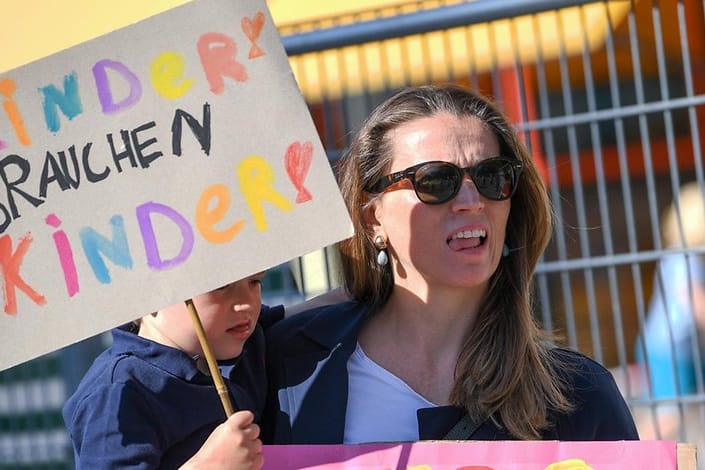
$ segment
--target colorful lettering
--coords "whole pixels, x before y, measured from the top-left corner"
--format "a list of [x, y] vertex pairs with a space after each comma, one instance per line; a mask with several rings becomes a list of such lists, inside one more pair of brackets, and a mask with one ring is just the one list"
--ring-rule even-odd
[[19, 272], [23, 260], [32, 242], [31, 232], [20, 238], [20, 241], [15, 252], [12, 252], [12, 240], [9, 235], [4, 235], [0, 237], [0, 266], [2, 270], [3, 280], [4, 309], [5, 313], [15, 316], [17, 312], [17, 302], [15, 288], [19, 288], [23, 292], [37, 305], [42, 305], [46, 304], [46, 300], [44, 296], [38, 293], [28, 284], [22, 279]]
[[125, 130], [120, 130], [120, 136], [123, 143], [115, 145], [112, 132], [106, 136], [116, 168], [119, 174], [123, 171], [120, 162], [121, 160], [128, 159], [131, 167], [136, 168], [137, 165], [130, 141], [129, 135], [129, 131]]
[[[28, 161], [17, 155], [11, 154], [0, 160], [0, 177], [5, 185], [7, 200], [9, 205], [13, 220], [19, 217], [19, 214], [13, 192], [21, 196], [31, 204], [36, 207], [44, 203], [44, 200], [36, 198], [16, 186], [23, 183], [28, 179], [30, 172], [30, 165]], [[11, 166], [15, 168], [10, 172], [15, 173], [19, 170], [19, 174], [14, 181], [9, 181], [6, 168]]]
[[162, 151], [155, 151], [148, 154], [144, 152], [149, 146], [157, 142], [156, 138], [152, 137], [144, 141], [140, 140], [139, 134], [156, 126], [155, 122], [151, 121], [139, 126], [131, 131], [130, 134], [134, 150], [140, 164], [141, 168], [148, 168], [151, 163], [163, 155]]
[[3, 221], [1, 225], [0, 223], [0, 233], [2, 233], [9, 227], [10, 223], [14, 220], [9, 212], [5, 206], [5, 205], [0, 203], [0, 212], [1, 210], [3, 217]]
[[223, 93], [225, 88], [223, 77], [229, 77], [237, 81], [242, 82], [246, 81], [248, 77], [245, 66], [238, 62], [235, 58], [237, 51], [237, 45], [231, 38], [223, 34], [217, 33], [206, 33], [199, 38], [197, 46], [201, 62], [212, 92], [219, 95]]
[[[148, 202], [137, 207], [136, 212], [137, 218], [144, 244], [148, 265], [154, 270], [158, 271], [168, 269], [177, 266], [185, 261], [191, 253], [194, 243], [194, 234], [187, 220], [180, 214], [169, 206], [153, 202]], [[182, 235], [182, 244], [179, 253], [171, 259], [164, 260], [160, 255], [158, 246], [151, 217], [153, 213], [160, 214], [175, 223]]]
[[141, 168], [148, 168], [152, 162], [164, 154], [160, 151], [156, 151], [146, 155], [144, 150], [151, 145], [157, 142], [157, 139], [153, 137], [141, 142], [139, 138], [139, 134], [147, 130], [155, 127], [156, 123], [152, 121], [141, 125], [131, 131], [121, 130], [120, 133], [122, 145], [115, 145], [112, 134], [107, 134], [107, 139], [110, 146], [114, 162], [117, 168], [119, 173], [123, 171], [119, 161], [127, 158], [133, 168], [138, 167], [138, 161]]
[[206, 155], [210, 155], [211, 141], [211, 120], [210, 105], [204, 102], [203, 109], [203, 114], [202, 125], [191, 115], [180, 109], [176, 110], [172, 124], [172, 155], [182, 156], [182, 121], [185, 120], [192, 132], [199, 142], [203, 151]]
[[261, 232], [267, 230], [267, 222], [263, 205], [263, 201], [268, 201], [282, 211], [287, 212], [293, 210], [293, 204], [287, 200], [284, 196], [277, 192], [272, 186], [275, 179], [273, 170], [264, 158], [257, 156], [250, 156], [242, 161], [238, 167], [237, 171], [242, 192], [254, 218], [256, 227]]
[[[79, 282], [72, 250], [68, 238], [63, 230], [57, 230], [52, 236], [55, 244], [64, 276], [66, 286], [69, 297], [73, 297], [79, 290]], [[51, 214], [44, 219], [47, 224], [55, 228], [60, 227], [61, 221], [55, 214]]]
[[107, 177], [111, 171], [107, 164], [102, 173], [95, 173], [91, 168], [88, 159], [90, 155], [90, 150], [92, 146], [92, 143], [87, 143], [84, 147], [82, 153], [82, 165], [86, 174], [86, 178], [89, 182], [94, 183], [101, 181]]
[[169, 51], [162, 53], [155, 58], [151, 65], [151, 81], [154, 88], [160, 95], [170, 100], [174, 100], [183, 97], [195, 83], [194, 79], [183, 79], [185, 64], [183, 56], [177, 52]]
[[64, 191], [72, 189], [75, 190], [79, 188], [81, 181], [81, 168], [82, 166], [88, 181], [92, 183], [98, 182], [106, 178], [110, 171], [107, 166], [104, 170], [102, 174], [97, 174], [92, 171], [89, 165], [88, 158], [90, 154], [91, 143], [86, 143], [83, 148], [80, 161], [74, 144], [65, 151], [59, 151], [55, 157], [51, 152], [46, 152], [45, 159], [39, 183], [39, 197], [46, 198], [48, 194], [48, 188], [49, 184], [54, 182], [59, 185], [60, 190]]
[[302, 203], [312, 200], [312, 194], [304, 187], [303, 183], [308, 173], [312, 161], [313, 147], [312, 143], [309, 141], [302, 143], [297, 141], [288, 146], [285, 156], [285, 167], [290, 179], [297, 190], [296, 203]]
[[[137, 76], [121, 62], [104, 59], [96, 63], [92, 69], [98, 95], [102, 108], [104, 114], [113, 114], [130, 107], [137, 103], [141, 97], [142, 93], [141, 84]], [[123, 78], [128, 85], [129, 89], [128, 95], [122, 101], [115, 103], [107, 72], [108, 68]]]
[[[312, 164], [313, 146], [311, 142], [296, 141], [287, 147], [284, 162], [289, 181], [284, 181], [287, 193], [282, 193], [275, 183], [281, 183], [270, 162], [258, 155], [247, 156], [238, 164], [234, 175], [247, 207], [235, 208], [231, 185], [219, 183], [206, 186], [196, 202], [192, 220], [184, 217], [185, 211], [152, 201], [133, 206], [146, 256], [146, 266], [153, 271], [167, 270], [185, 263], [194, 249], [196, 231], [208, 244], [219, 245], [234, 241], [250, 222], [244, 214], [250, 211], [254, 229], [265, 232], [274, 207], [284, 213], [294, 210], [294, 194], [289, 184], [294, 184], [296, 204], [313, 199], [306, 182]], [[114, 132], [105, 131], [96, 142], [65, 142], [60, 147], [36, 152], [31, 156], [14, 154], [0, 155], [0, 197], [0, 234], [31, 207], [38, 208], [53, 193], [78, 190], [82, 182], [97, 183], [125, 170], [150, 168], [164, 154], [159, 147], [156, 119], [132, 128], [118, 122]], [[67, 297], [72, 298], [86, 288], [79, 271], [87, 264], [100, 284], [111, 284], [120, 268], [131, 270], [134, 264], [130, 245], [123, 215], [114, 214], [103, 229], [84, 223], [73, 235], [64, 225], [59, 210], [46, 210], [42, 219], [54, 245], [53, 250], [35, 250], [38, 255], [48, 253], [46, 261], [60, 265]], [[249, 60], [267, 55], [259, 44], [268, 18], [262, 10], [242, 19], [241, 28], [247, 38], [237, 42], [226, 34], [210, 31], [199, 36], [196, 47], [206, 81], [202, 86], [217, 95], [224, 94], [228, 80], [241, 84], [249, 79], [243, 57], [247, 47]], [[126, 61], [102, 59], [91, 62], [96, 98], [104, 115], [113, 115], [135, 107], [142, 98], [144, 77]], [[38, 96], [46, 127], [52, 134], [84, 112], [81, 93], [85, 91], [85, 77], [79, 85], [78, 70], [69, 70], [50, 81], [40, 82]], [[28, 233], [20, 239], [17, 235], [0, 235], [0, 268], [4, 276], [5, 312], [15, 315], [17, 311], [17, 290], [21, 291], [40, 306], [47, 301], [20, 276], [20, 267], [32, 244], [32, 235]], [[197, 86], [197, 78], [187, 69], [188, 57], [176, 51], [160, 51], [149, 63], [149, 77], [156, 94], [168, 100], [182, 99]], [[213, 144], [211, 104], [204, 102], [201, 117], [182, 109], [176, 109], [171, 124], [171, 154], [178, 157], [199, 148], [209, 157]], [[6, 121], [12, 124], [17, 143], [27, 147], [33, 145], [19, 103], [19, 85], [11, 78], [0, 78], [0, 96]], [[0, 148], [16, 145], [11, 135], [0, 141]], [[81, 250], [87, 263], [76, 262]], [[190, 129], [191, 137], [184, 138], [184, 129]], [[81, 248], [74, 250], [72, 244], [80, 242]], [[49, 237], [43, 237], [43, 243], [49, 243]]]
[[58, 107], [66, 117], [70, 120], [81, 114], [83, 110], [82, 105], [78, 91], [78, 79], [76, 73], [74, 72], [64, 77], [63, 85], [64, 91], [62, 92], [53, 85], [49, 85], [39, 89], [43, 96], [42, 103], [46, 124], [49, 131], [55, 133], [60, 129], [60, 123], [59, 116], [56, 109]]
[[[31, 145], [31, 140], [27, 133], [18, 107], [14, 101], [12, 101], [12, 97], [17, 88], [15, 82], [8, 78], [0, 81], [0, 94], [6, 98], [3, 102], [3, 107], [19, 141], [23, 146], [27, 146]], [[4, 148], [7, 145], [2, 141], [0, 141], [0, 149]]]
[[248, 59], [253, 59], [265, 55], [265, 53], [256, 43], [256, 41], [259, 37], [265, 21], [265, 16], [263, 12], [260, 11], [256, 13], [255, 18], [244, 17], [241, 22], [241, 26], [244, 33], [251, 42], [252, 45], [248, 54]]
[[[59, 157], [63, 156], [63, 170], [58, 161], [50, 152], [46, 152], [45, 159], [40, 180], [40, 184], [39, 197], [46, 198], [49, 184], [53, 182], [57, 183], [62, 191], [66, 190], [74, 184], [78, 183], [78, 178], [75, 180], [68, 175], [68, 169], [66, 165], [66, 159], [65, 152], [61, 151]], [[78, 175], [77, 160], [74, 160], [74, 170], [76, 175]]]
[[[196, 207], [195, 220], [196, 226], [203, 237], [209, 242], [213, 244], [221, 244], [226, 243], [233, 239], [242, 229], [244, 225], [244, 220], [239, 220], [230, 226], [222, 230], [217, 230], [213, 228], [216, 224], [220, 222], [230, 207], [231, 203], [229, 188], [223, 184], [215, 184], [206, 188], [202, 193]], [[210, 209], [212, 201], [214, 204], [214, 208]]]
[[112, 239], [111, 241], [90, 227], [85, 227], [79, 231], [79, 235], [85, 255], [93, 270], [94, 274], [99, 282], [106, 284], [111, 282], [110, 274], [102, 256], [105, 256], [115, 264], [128, 269], [132, 269], [132, 260], [122, 217], [118, 215], [114, 215], [110, 220]]

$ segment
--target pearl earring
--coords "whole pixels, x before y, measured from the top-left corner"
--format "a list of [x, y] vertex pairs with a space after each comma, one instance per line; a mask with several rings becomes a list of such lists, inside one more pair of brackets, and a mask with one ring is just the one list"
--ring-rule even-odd
[[386, 242], [382, 236], [379, 235], [374, 238], [374, 244], [378, 251], [376, 259], [377, 264], [381, 267], [383, 267], [387, 265], [389, 261], [387, 252], [386, 251]]

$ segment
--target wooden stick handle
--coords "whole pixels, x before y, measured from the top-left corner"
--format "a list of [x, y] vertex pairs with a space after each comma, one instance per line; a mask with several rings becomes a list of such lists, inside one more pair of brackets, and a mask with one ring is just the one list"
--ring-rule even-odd
[[211, 350], [196, 309], [191, 299], [187, 299], [185, 303], [191, 315], [197, 335], [208, 365], [210, 373], [214, 381], [217, 392], [220, 398], [227, 418], [233, 414], [234, 412], [227, 388], [220, 373], [216, 360]]

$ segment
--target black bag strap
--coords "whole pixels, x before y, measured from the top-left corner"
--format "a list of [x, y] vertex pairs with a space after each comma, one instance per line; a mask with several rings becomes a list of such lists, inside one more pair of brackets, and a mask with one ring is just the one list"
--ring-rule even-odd
[[466, 413], [446, 434], [443, 438], [445, 440], [469, 440], [470, 438], [477, 430], [483, 422], [483, 420], [473, 417]]

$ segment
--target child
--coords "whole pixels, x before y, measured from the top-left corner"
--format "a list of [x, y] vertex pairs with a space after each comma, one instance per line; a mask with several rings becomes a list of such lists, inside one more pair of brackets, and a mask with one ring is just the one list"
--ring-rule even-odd
[[[98, 357], [64, 407], [63, 414], [74, 448], [76, 468], [177, 468], [193, 456], [217, 426], [224, 422], [224, 411], [210, 376], [192, 320], [184, 302], [158, 311], [114, 330], [112, 346]], [[192, 298], [214, 355], [219, 363], [224, 382], [228, 385], [233, 408], [242, 411], [234, 414], [226, 423], [236, 438], [231, 440], [237, 462], [230, 461], [231, 468], [258, 469], [262, 466], [258, 421], [264, 405], [266, 391], [263, 331], [257, 321], [262, 307], [262, 321], [272, 323], [283, 316], [284, 308], [261, 306], [261, 283], [264, 276], [263, 272]]]

